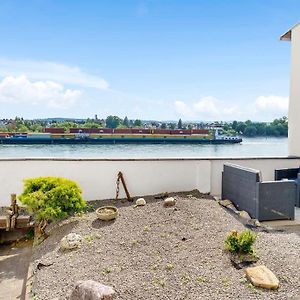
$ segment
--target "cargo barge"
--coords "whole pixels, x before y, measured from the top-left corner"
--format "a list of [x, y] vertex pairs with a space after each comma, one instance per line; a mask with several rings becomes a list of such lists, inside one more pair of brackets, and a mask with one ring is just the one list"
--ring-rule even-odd
[[68, 133], [62, 128], [44, 128], [44, 133], [0, 133], [0, 144], [103, 144], [134, 143], [138, 144], [142, 143], [159, 144], [227, 144], [242, 143], [242, 138], [235, 136], [228, 136], [220, 134], [218, 129], [209, 130], [209, 129], [176, 130], [158, 129], [139, 129], [135, 128], [123, 129], [119, 128], [115, 129], [105, 128], [71, 128]]

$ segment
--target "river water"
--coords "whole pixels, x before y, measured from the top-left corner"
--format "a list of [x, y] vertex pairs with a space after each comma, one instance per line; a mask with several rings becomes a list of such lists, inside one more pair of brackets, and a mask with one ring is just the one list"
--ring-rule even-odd
[[79, 157], [86, 158], [90, 157], [105, 158], [140, 158], [145, 157], [149, 158], [156, 157], [230, 157], [261, 156], [283, 156], [288, 155], [287, 138], [244, 138], [242, 144], [221, 145], [181, 144], [123, 144], [109, 145], [105, 144], [101, 145], [0, 145], [0, 158], [11, 157]]

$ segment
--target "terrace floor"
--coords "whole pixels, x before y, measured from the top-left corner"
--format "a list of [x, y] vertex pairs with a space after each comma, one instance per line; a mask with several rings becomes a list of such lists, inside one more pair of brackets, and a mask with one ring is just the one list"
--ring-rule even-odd
[[270, 227], [276, 230], [280, 230], [290, 232], [294, 232], [299, 234], [300, 236], [300, 209], [299, 207], [295, 207], [295, 219], [293, 220], [280, 220], [268, 221], [260, 222], [265, 226]]
[[26, 287], [28, 271], [29, 264], [31, 260], [32, 250], [32, 244], [27, 242], [22, 242], [22, 243], [7, 245], [1, 245], [0, 248], [0, 299], [11, 300], [19, 299], [20, 300], [26, 300]]
[[[33, 266], [35, 273], [33, 291], [39, 299], [67, 299], [76, 281], [91, 279], [112, 286], [116, 292], [116, 299], [162, 300], [201, 299], [269, 299], [286, 299], [299, 296], [300, 286], [300, 261], [299, 256], [300, 236], [294, 233], [272, 232], [259, 232], [256, 244], [257, 252], [260, 258], [258, 264], [264, 264], [280, 279], [280, 288], [276, 291], [257, 289], [247, 283], [243, 270], [237, 270], [232, 266], [228, 257], [224, 251], [224, 240], [231, 229], [243, 230], [244, 226], [224, 209], [215, 200], [180, 195], [176, 195], [177, 202], [175, 207], [164, 208], [161, 200], [148, 197], [146, 206], [134, 208], [133, 203], [107, 202], [116, 205], [119, 209], [119, 217], [113, 222], [103, 222], [98, 220], [94, 212], [89, 213], [63, 221], [53, 228], [51, 236], [35, 249], [33, 255]], [[62, 253], [58, 248], [60, 239], [71, 231], [83, 236], [83, 244], [79, 249]], [[45, 266], [37, 269], [39, 263]], [[104, 205], [103, 200], [97, 205]]]

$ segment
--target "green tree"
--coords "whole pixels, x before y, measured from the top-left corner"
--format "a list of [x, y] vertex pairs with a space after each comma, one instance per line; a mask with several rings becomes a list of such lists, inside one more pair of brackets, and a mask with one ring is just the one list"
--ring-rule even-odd
[[133, 124], [134, 127], [141, 127], [142, 125], [142, 124], [141, 120], [137, 119], [136, 119]]
[[180, 118], [178, 122], [178, 126], [177, 124], [178, 129], [182, 129], [182, 125], [183, 126], [181, 118]]
[[244, 134], [249, 137], [253, 137], [256, 136], [257, 132], [257, 130], [255, 126], [253, 125], [248, 125], [245, 129]]
[[128, 128], [129, 126], [129, 121], [127, 116], [126, 115], [123, 121], [123, 125]]
[[100, 124], [93, 122], [95, 121], [90, 121], [85, 123], [84, 123], [82, 127], [87, 128], [100, 128], [101, 126]]
[[106, 119], [106, 127], [109, 128], [116, 128], [120, 125], [122, 121], [119, 117], [110, 115]]

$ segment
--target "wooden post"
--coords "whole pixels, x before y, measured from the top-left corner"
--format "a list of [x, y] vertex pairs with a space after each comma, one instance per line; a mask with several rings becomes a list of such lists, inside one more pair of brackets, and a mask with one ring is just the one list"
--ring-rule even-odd
[[125, 191], [128, 201], [132, 201], [133, 200], [130, 195], [125, 182], [122, 172], [121, 171], [118, 173], [118, 177], [120, 178]]

